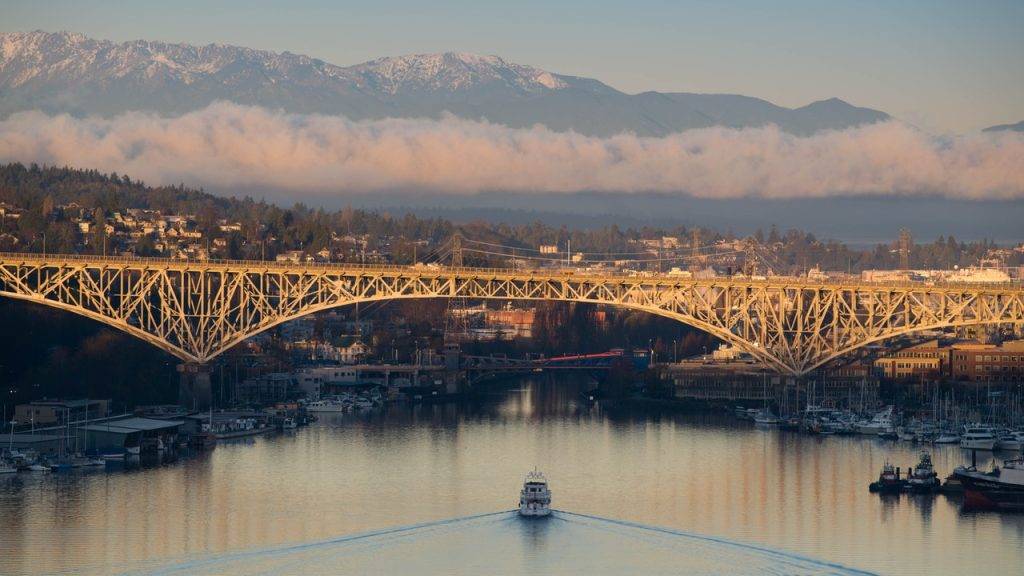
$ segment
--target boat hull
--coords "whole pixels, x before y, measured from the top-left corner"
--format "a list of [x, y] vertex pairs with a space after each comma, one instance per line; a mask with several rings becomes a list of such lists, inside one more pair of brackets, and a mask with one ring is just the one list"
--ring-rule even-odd
[[909, 491], [920, 493], [929, 493], [937, 491], [941, 488], [941, 484], [937, 478], [931, 480], [919, 481], [911, 480], [907, 482], [907, 487]]
[[1024, 486], [1004, 483], [988, 475], [976, 473], [960, 473], [955, 475], [964, 487], [964, 505], [969, 508], [982, 509], [992, 509], [1018, 511], [1024, 511]]
[[963, 449], [982, 450], [990, 451], [994, 449], [995, 443], [995, 439], [962, 439], [960, 445]]
[[519, 512], [520, 515], [526, 517], [541, 517], [550, 515], [551, 511], [550, 507], [543, 505], [538, 505], [528, 504], [520, 507]]

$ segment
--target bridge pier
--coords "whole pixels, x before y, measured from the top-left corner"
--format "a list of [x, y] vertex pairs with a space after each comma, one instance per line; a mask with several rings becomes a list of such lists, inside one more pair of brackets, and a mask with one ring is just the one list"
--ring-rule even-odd
[[209, 369], [205, 364], [189, 363], [183, 363], [176, 366], [179, 373], [179, 386], [178, 401], [180, 406], [188, 410], [206, 410], [210, 408], [212, 397], [212, 389]]

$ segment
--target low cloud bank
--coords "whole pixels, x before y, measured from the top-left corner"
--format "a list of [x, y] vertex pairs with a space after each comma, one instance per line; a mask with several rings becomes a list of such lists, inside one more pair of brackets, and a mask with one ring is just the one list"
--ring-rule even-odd
[[659, 137], [616, 136], [603, 139], [541, 128], [519, 129], [450, 117], [439, 119], [391, 119], [356, 122], [333, 116], [292, 114], [230, 103], [216, 103], [204, 109], [173, 118], [131, 112], [111, 118], [78, 118], [34, 112], [18, 113], [0, 122], [0, 161], [38, 162], [120, 172], [156, 185], [182, 182], [244, 193], [247, 187], [328, 197], [381, 191], [473, 193], [485, 191], [550, 192], [679, 192], [707, 198], [763, 197], [768, 198], [821, 197], [836, 195], [938, 194], [954, 198], [993, 199], [1024, 199], [1024, 134], [1008, 132], [937, 138], [895, 121], [804, 137], [792, 136], [772, 127], [749, 129], [708, 128]]

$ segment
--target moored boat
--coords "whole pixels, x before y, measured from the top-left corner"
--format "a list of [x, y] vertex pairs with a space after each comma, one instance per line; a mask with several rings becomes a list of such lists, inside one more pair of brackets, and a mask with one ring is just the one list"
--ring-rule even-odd
[[913, 442], [917, 441], [918, 437], [917, 433], [912, 429], [900, 426], [896, 428], [896, 433], [899, 440]]
[[922, 452], [918, 464], [911, 471], [907, 479], [907, 487], [916, 492], [932, 492], [936, 491], [941, 487], [941, 483], [934, 469], [930, 454], [926, 452]]
[[546, 516], [550, 514], [551, 493], [548, 486], [546, 478], [539, 472], [535, 470], [528, 474], [524, 483], [521, 493], [519, 504], [519, 512], [521, 516], [533, 517]]
[[770, 409], [763, 409], [758, 411], [754, 418], [755, 424], [766, 426], [773, 426], [780, 423], [780, 419], [775, 415], [774, 415]]
[[1018, 432], [1006, 431], [998, 437], [994, 446], [996, 450], [1017, 451], [1021, 451], [1024, 444], [1024, 432]]
[[878, 433], [878, 438], [886, 440], [897, 440], [899, 437], [896, 429], [890, 427]]
[[878, 435], [883, 433], [892, 428], [892, 423], [893, 407], [889, 405], [886, 409], [874, 415], [870, 420], [858, 422], [856, 425], [857, 432], [861, 434]]
[[996, 442], [996, 437], [991, 428], [984, 426], [975, 425], [966, 427], [961, 439], [960, 444], [961, 448], [976, 450], [993, 450]]
[[306, 406], [306, 410], [313, 413], [322, 412], [345, 412], [351, 409], [351, 404], [338, 401], [331, 399], [325, 399], [312, 402]]
[[965, 507], [1019, 511], [1024, 511], [1024, 459], [1004, 461], [1002, 468], [995, 467], [989, 472], [980, 472], [973, 467], [967, 468], [957, 468], [953, 475], [963, 485], [965, 496], [964, 503]]
[[895, 467], [887, 461], [883, 466], [882, 470], [877, 481], [870, 484], [868, 489], [872, 492], [891, 493], [897, 493], [903, 490], [906, 485], [906, 480], [900, 478], [899, 469]]

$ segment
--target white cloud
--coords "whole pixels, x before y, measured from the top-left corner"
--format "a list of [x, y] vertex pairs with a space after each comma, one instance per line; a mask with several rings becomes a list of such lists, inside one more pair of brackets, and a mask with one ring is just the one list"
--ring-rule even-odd
[[340, 117], [295, 114], [218, 102], [206, 108], [174, 118], [131, 112], [111, 118], [78, 118], [34, 112], [18, 113], [0, 122], [0, 160], [67, 165], [122, 173], [156, 184], [184, 183], [244, 192], [247, 187], [329, 196], [383, 191], [472, 193], [484, 191], [549, 192], [683, 192], [702, 197], [816, 197], [841, 195], [936, 194], [957, 198], [1012, 199], [1024, 197], [1024, 134], [1007, 132], [937, 138], [896, 121], [802, 137], [786, 134], [773, 127], [750, 129], [709, 128], [658, 137], [619, 136], [600, 138], [551, 131], [546, 128], [518, 129], [450, 117], [439, 119], [391, 119], [355, 122]]

